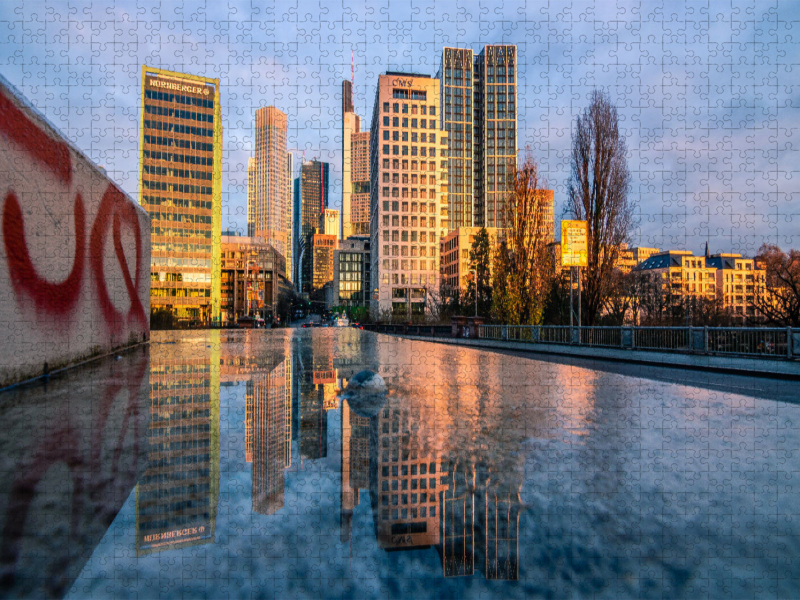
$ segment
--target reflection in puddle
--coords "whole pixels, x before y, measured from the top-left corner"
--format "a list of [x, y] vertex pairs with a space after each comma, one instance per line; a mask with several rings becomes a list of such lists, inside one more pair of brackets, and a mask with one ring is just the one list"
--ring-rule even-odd
[[[156, 333], [150, 348], [73, 372], [72, 376], [6, 394], [0, 404], [6, 429], [1, 439], [2, 596], [190, 596], [373, 597], [639, 595], [755, 595], [761, 573], [774, 572], [769, 590], [790, 596], [795, 575], [790, 558], [800, 552], [798, 538], [783, 536], [779, 560], [760, 551], [781, 527], [780, 518], [794, 509], [793, 497], [780, 493], [794, 472], [800, 433], [794, 426], [800, 407], [559, 364], [343, 329]], [[385, 379], [386, 389], [357, 389], [367, 369]], [[746, 537], [729, 515], [749, 515]], [[757, 489], [771, 499], [769, 505], [753, 501]]]

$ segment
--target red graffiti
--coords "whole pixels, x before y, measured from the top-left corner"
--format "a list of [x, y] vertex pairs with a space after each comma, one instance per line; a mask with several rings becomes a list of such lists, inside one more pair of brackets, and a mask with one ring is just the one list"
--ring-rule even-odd
[[[53, 283], [43, 278], [37, 271], [31, 259], [24, 231], [24, 217], [17, 194], [14, 190], [8, 191], [3, 209], [2, 228], [11, 282], [16, 293], [25, 295], [32, 299], [38, 311], [63, 316], [73, 310], [81, 297], [87, 250], [100, 309], [111, 333], [118, 333], [126, 322], [136, 321], [147, 329], [149, 324], [138, 292], [142, 283], [142, 241], [138, 214], [134, 206], [114, 184], [109, 184], [104, 193], [92, 228], [87, 249], [86, 216], [83, 198], [77, 193], [74, 204], [75, 244], [74, 262], [69, 276], [62, 283]], [[0, 131], [26, 151], [33, 159], [54, 174], [63, 185], [68, 186], [72, 183], [72, 164], [69, 147], [64, 143], [52, 138], [9, 99], [0, 93]], [[106, 283], [104, 268], [105, 246], [109, 231], [130, 303], [129, 311], [124, 316], [113, 304]], [[122, 244], [122, 227], [129, 227], [135, 237], [135, 256], [134, 273], [130, 272]]]
[[72, 169], [69, 148], [65, 143], [55, 140], [42, 130], [21, 110], [8, 98], [0, 93], [0, 129], [10, 138], [25, 149], [30, 155], [56, 175], [62, 183], [69, 185], [72, 177]]
[[15, 290], [24, 290], [31, 298], [38, 309], [61, 315], [69, 313], [79, 298], [84, 270], [86, 237], [85, 230], [85, 215], [83, 201], [80, 194], [76, 195], [74, 216], [75, 226], [75, 257], [72, 269], [66, 280], [57, 284], [46, 281], [37, 273], [29, 254], [24, 232], [23, 214], [14, 192], [8, 194], [5, 202], [2, 227], [10, 277]]
[[[141, 236], [138, 216], [134, 207], [116, 187], [110, 185], [104, 195], [91, 233], [90, 244], [90, 260], [98, 295], [98, 300], [106, 322], [116, 331], [121, 327], [123, 316], [114, 306], [108, 293], [105, 280], [103, 260], [106, 237], [113, 220], [112, 236], [116, 255], [131, 303], [127, 318], [139, 320], [142, 325], [147, 326], [147, 317], [137, 294], [141, 281]], [[121, 224], [123, 220], [133, 229], [135, 240], [135, 273], [133, 279], [129, 273], [121, 241]]]

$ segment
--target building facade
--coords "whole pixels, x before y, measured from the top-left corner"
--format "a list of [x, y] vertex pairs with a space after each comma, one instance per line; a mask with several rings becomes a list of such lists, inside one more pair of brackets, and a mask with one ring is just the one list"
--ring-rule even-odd
[[302, 228], [301, 233], [304, 238], [313, 232], [320, 233], [322, 229], [322, 218], [329, 201], [328, 189], [329, 181], [329, 163], [315, 161], [304, 161], [301, 168], [302, 222]]
[[689, 251], [670, 250], [654, 254], [640, 264], [633, 268], [633, 272], [640, 273], [648, 284], [647, 305], [645, 309], [652, 313], [663, 314], [669, 316], [675, 315], [678, 309], [682, 309], [699, 300], [712, 301], [716, 298], [716, 269], [706, 263], [706, 257], [695, 256]]
[[737, 321], [752, 320], [762, 316], [756, 311], [755, 304], [756, 298], [760, 293], [764, 294], [766, 274], [764, 270], [758, 269], [754, 259], [741, 257], [741, 254], [722, 253], [709, 256], [706, 260], [707, 265], [716, 268], [716, 275], [715, 282], [723, 301], [723, 308]]
[[281, 291], [281, 279], [285, 277], [286, 262], [282, 255], [263, 238], [238, 236], [223, 232], [221, 239], [221, 289], [223, 322], [234, 324], [239, 317], [246, 316], [260, 317], [266, 319], [273, 313]]
[[[440, 268], [441, 288], [443, 293], [449, 293], [456, 289], [465, 291], [472, 280], [469, 272], [472, 267], [470, 255], [475, 237], [482, 228], [474, 227], [461, 227], [451, 232], [440, 241]], [[495, 228], [486, 228], [489, 238], [490, 252], [496, 247], [499, 229]], [[490, 255], [490, 274], [493, 270], [493, 261]]]
[[474, 74], [473, 81], [474, 127], [475, 145], [473, 169], [474, 183], [474, 226], [502, 227], [504, 200], [508, 177], [512, 174], [517, 162], [517, 105], [516, 82], [517, 48], [513, 45], [487, 45], [474, 60], [473, 67]]
[[289, 183], [287, 179], [287, 115], [273, 106], [268, 106], [257, 109], [255, 116], [255, 153], [253, 177], [247, 184], [253, 187], [253, 208], [248, 210], [248, 233], [265, 239], [286, 259], [288, 255], [287, 210]]
[[286, 204], [285, 208], [286, 216], [286, 235], [287, 239], [286, 266], [286, 274], [287, 278], [290, 282], [294, 282], [294, 274], [292, 266], [294, 262], [296, 239], [294, 233], [294, 227], [293, 172], [294, 164], [292, 152], [287, 152], [286, 159], [286, 167], [287, 171], [286, 180]]
[[442, 52], [441, 66], [437, 76], [440, 80], [442, 105], [441, 114], [442, 130], [448, 133], [449, 149], [448, 187], [449, 231], [474, 225], [473, 191], [473, 164], [474, 160], [473, 145], [473, 53], [471, 49], [464, 49], [445, 47]]
[[333, 297], [331, 302], [331, 306], [344, 306], [349, 308], [368, 307], [370, 287], [370, 239], [366, 236], [353, 236], [339, 242], [339, 247], [334, 253]]
[[153, 68], [143, 65], [142, 70], [142, 93], [139, 170], [139, 201], [151, 217], [151, 311], [168, 310], [179, 320], [209, 322], [220, 318], [219, 232], [221, 223], [221, 186], [222, 134], [219, 80]]
[[439, 128], [440, 87], [437, 79], [413, 73], [388, 72], [380, 76], [375, 98], [370, 136], [370, 219], [372, 292], [370, 310], [375, 319], [389, 312], [397, 316], [421, 315], [425, 312], [429, 290], [438, 290], [438, 243], [441, 236], [447, 233], [447, 138]]
[[326, 235], [331, 235], [336, 236], [339, 240], [340, 226], [340, 211], [338, 210], [326, 208], [323, 212], [322, 225], [320, 232]]
[[343, 81], [343, 100], [342, 161], [342, 212], [341, 235], [342, 239], [355, 235], [369, 235], [369, 132], [361, 132], [361, 121], [359, 116], [355, 114], [352, 99], [352, 86], [350, 81]]
[[338, 236], [319, 234], [312, 234], [308, 239], [303, 262], [302, 292], [310, 297], [314, 297], [322, 302], [325, 298], [319, 297], [325, 284], [333, 281], [334, 252], [338, 246]]

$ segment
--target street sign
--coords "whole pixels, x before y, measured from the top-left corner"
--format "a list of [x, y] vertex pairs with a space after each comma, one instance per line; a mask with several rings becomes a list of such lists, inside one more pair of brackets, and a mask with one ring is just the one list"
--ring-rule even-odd
[[562, 220], [561, 225], [561, 265], [564, 267], [588, 267], [588, 233], [586, 221]]

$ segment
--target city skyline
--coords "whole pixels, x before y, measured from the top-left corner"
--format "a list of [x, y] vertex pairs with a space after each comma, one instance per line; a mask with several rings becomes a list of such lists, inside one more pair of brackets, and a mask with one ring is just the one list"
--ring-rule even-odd
[[[492, 42], [518, 45], [518, 147], [538, 160], [548, 188], [555, 190], [557, 220], [564, 209], [571, 126], [595, 86], [606, 87], [620, 110], [634, 180], [631, 196], [640, 202], [635, 245], [686, 248], [697, 252], [708, 240], [711, 252], [739, 252], [752, 256], [763, 241], [796, 246], [792, 217], [798, 212], [798, 179], [792, 177], [790, 137], [797, 117], [789, 87], [776, 85], [792, 67], [778, 63], [782, 54], [792, 55], [792, 44], [783, 40], [797, 7], [760, 4], [746, 19], [737, 16], [746, 5], [716, 9], [687, 3], [688, 19], [666, 16], [661, 24], [640, 21], [625, 7], [603, 15], [605, 21], [578, 20], [592, 3], [578, 5], [571, 11], [548, 12], [531, 3], [506, 3], [505, 14], [470, 15], [465, 6], [437, 8], [431, 3], [412, 13], [392, 9], [398, 23], [381, 19], [378, 5], [354, 6], [354, 17], [298, 15], [289, 27], [277, 27], [281, 17], [260, 18], [243, 5], [235, 16], [210, 8], [206, 17], [228, 31], [224, 42], [212, 41], [205, 29], [169, 9], [144, 8], [139, 15], [123, 3], [88, 22], [73, 20], [69, 35], [55, 38], [29, 5], [7, 3], [0, 7], [0, 28], [5, 28], [8, 42], [0, 45], [1, 73], [132, 196], [138, 198], [139, 72], [142, 64], [220, 79], [223, 133], [222, 228], [246, 231], [247, 161], [254, 147], [252, 121], [256, 108], [273, 104], [288, 114], [290, 150], [331, 163], [331, 207], [341, 209], [341, 81], [351, 77], [351, 55], [355, 63], [355, 112], [368, 116], [378, 74], [395, 67], [435, 75], [443, 46], [479, 49]], [[345, 33], [321, 44], [307, 41], [300, 31], [331, 29], [337, 19], [352, 20]], [[100, 46], [129, 51], [135, 41], [137, 60], [100, 63], [92, 55]], [[77, 59], [67, 66], [45, 61], [45, 56], [67, 50]], [[673, 44], [664, 35], [679, 25], [684, 34]], [[256, 34], [264, 29], [274, 35], [274, 43], [260, 43]], [[21, 19], [29, 25], [26, 45], [16, 25]], [[180, 44], [167, 37], [181, 27]]]

